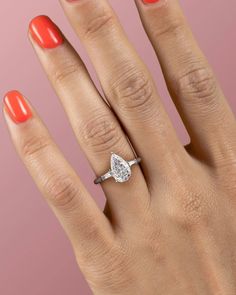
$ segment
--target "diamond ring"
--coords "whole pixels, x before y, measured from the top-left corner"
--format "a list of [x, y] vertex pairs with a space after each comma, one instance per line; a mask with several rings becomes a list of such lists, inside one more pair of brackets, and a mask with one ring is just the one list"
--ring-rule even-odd
[[128, 181], [131, 176], [131, 168], [132, 166], [140, 163], [141, 162], [141, 158], [137, 158], [133, 160], [129, 161], [124, 160], [123, 158], [118, 155], [114, 153], [111, 153], [111, 158], [110, 162], [111, 168], [107, 173], [95, 179], [94, 184], [99, 184], [108, 179], [113, 177], [114, 178], [116, 182], [122, 183]]

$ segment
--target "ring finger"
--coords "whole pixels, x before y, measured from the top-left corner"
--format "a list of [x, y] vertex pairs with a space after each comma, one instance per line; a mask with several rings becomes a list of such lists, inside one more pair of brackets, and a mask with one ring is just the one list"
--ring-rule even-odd
[[[66, 111], [76, 136], [81, 146], [89, 160], [96, 174], [101, 175], [108, 170], [110, 152], [117, 153], [129, 161], [135, 157], [131, 147], [128, 142], [126, 137], [110, 108], [100, 96], [79, 56], [63, 36], [59, 30], [51, 20], [45, 16], [38, 16], [30, 23], [30, 38], [38, 56], [64, 107]], [[139, 166], [132, 168], [132, 177], [128, 182], [121, 185], [117, 184], [111, 179], [103, 183], [103, 188], [108, 200], [110, 210], [115, 218], [121, 220], [127, 220], [124, 216], [132, 211], [143, 210], [148, 199], [147, 187], [141, 170]], [[132, 196], [136, 198], [134, 203]], [[133, 217], [137, 214], [131, 214]], [[136, 197], [138, 193], [139, 198]]]

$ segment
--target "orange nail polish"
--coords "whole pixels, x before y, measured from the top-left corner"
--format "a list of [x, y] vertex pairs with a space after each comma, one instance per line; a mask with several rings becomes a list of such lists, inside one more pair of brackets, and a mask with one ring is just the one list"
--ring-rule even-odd
[[161, 0], [143, 0], [144, 3], [149, 4], [158, 2]]
[[7, 93], [4, 98], [4, 103], [5, 109], [8, 114], [13, 121], [14, 122], [18, 124], [18, 123], [22, 123], [26, 121], [30, 118], [32, 117], [32, 113], [29, 107], [22, 94], [17, 91], [14, 90]]
[[62, 35], [57, 26], [53, 23], [49, 17], [45, 16], [38, 16], [32, 20], [29, 26], [30, 33], [33, 39], [43, 48], [50, 49], [55, 48], [62, 44], [64, 40]]

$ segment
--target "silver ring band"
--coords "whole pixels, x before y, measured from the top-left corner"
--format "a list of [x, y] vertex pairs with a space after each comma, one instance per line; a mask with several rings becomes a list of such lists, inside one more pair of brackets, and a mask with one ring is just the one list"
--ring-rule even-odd
[[110, 178], [114, 178], [116, 182], [120, 182], [120, 183], [128, 181], [131, 175], [131, 167], [140, 163], [141, 162], [141, 158], [139, 158], [139, 157], [129, 161], [126, 161], [121, 157], [116, 154], [112, 153], [111, 156], [111, 168], [108, 172], [101, 176], [95, 179], [94, 182], [95, 184], [99, 184]]

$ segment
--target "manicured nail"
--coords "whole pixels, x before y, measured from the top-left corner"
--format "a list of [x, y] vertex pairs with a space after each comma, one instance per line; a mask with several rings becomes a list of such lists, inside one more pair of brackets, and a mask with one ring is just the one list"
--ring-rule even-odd
[[29, 28], [32, 38], [43, 48], [45, 48], [50, 49], [55, 48], [62, 44], [64, 40], [62, 35], [61, 33], [55, 24], [51, 21], [49, 17], [45, 16], [38, 16], [32, 20], [29, 26]]
[[5, 95], [4, 100], [5, 109], [12, 120], [17, 124], [22, 123], [26, 121], [32, 117], [32, 113], [29, 106], [28, 105], [22, 94], [17, 91], [10, 91]]
[[144, 3], [147, 4], [155, 3], [161, 1], [159, 0], [143, 0]]

